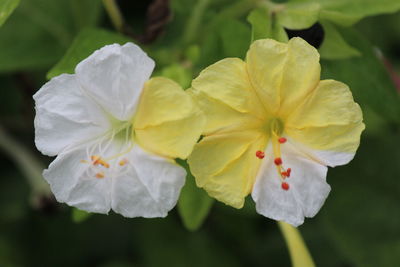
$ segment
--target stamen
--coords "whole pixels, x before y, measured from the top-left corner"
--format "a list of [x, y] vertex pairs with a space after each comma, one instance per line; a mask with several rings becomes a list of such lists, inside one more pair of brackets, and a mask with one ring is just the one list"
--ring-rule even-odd
[[278, 139], [278, 142], [282, 144], [286, 142], [288, 140], [284, 137], [282, 137]]
[[290, 177], [291, 172], [291, 168], [289, 168], [286, 170], [287, 176], [288, 177]]
[[120, 161], [119, 164], [120, 166], [124, 166], [128, 161], [125, 159], [124, 159]]
[[263, 159], [265, 157], [265, 153], [259, 150], [256, 152], [256, 157], [260, 158], [258, 159]]
[[275, 158], [274, 161], [275, 165], [279, 166], [280, 165], [282, 164], [282, 159], [279, 157]]
[[93, 161], [93, 165], [97, 165], [99, 164], [106, 168], [109, 168], [110, 166], [107, 162], [100, 157], [95, 155], [96, 156], [91, 156], [91, 160]]
[[101, 179], [105, 177], [104, 173], [102, 172], [98, 172], [100, 173], [96, 173], [95, 177], [99, 179]]
[[284, 182], [282, 182], [281, 187], [281, 188], [286, 191], [290, 189], [288, 188], [290, 188], [288, 183]]

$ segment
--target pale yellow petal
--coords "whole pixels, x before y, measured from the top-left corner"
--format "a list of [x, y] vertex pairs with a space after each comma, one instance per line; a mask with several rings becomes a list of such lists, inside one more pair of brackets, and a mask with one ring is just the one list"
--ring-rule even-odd
[[283, 118], [293, 109], [302, 102], [306, 95], [315, 89], [320, 77], [319, 55], [316, 49], [300, 38], [293, 38], [286, 44], [270, 39], [257, 40], [251, 46], [247, 54], [247, 67], [251, 82], [264, 105], [267, 109]]
[[193, 89], [186, 90], [194, 99], [197, 103], [200, 108], [204, 113], [207, 119], [203, 134], [207, 135], [212, 134], [219, 133], [217, 134], [230, 132], [241, 131], [244, 129], [253, 129], [260, 128], [260, 125], [262, 125], [263, 121], [247, 113], [242, 113], [232, 108], [223, 102], [210, 97], [206, 94], [201, 91]]
[[241, 113], [249, 113], [257, 117], [262, 117], [264, 113], [265, 113], [261, 104], [250, 83], [246, 69], [246, 63], [237, 58], [226, 58], [204, 69], [197, 78], [192, 81], [192, 89], [203, 92], [208, 96], [227, 105], [233, 109]]
[[157, 154], [174, 158], [178, 157], [184, 159], [190, 154], [195, 144], [199, 138], [205, 124], [205, 116], [191, 97], [177, 84], [168, 79], [162, 78], [154, 78], [147, 82], [144, 89], [134, 121], [135, 139], [142, 147]]
[[316, 89], [307, 97], [305, 101], [292, 112], [286, 121], [288, 127], [300, 129], [308, 127], [320, 127], [332, 125], [343, 125], [356, 124], [362, 122], [362, 112], [358, 104], [354, 102], [350, 89], [343, 83], [332, 80], [323, 80], [318, 85]]
[[206, 137], [197, 145], [188, 160], [190, 168], [196, 179], [197, 186], [205, 188], [209, 195], [226, 204], [237, 208], [241, 208], [244, 202], [244, 198], [249, 194], [252, 188], [258, 169], [261, 160], [255, 156], [258, 150], [264, 150], [267, 140], [267, 136], [255, 131], [247, 131], [240, 133], [234, 133], [217, 135]]

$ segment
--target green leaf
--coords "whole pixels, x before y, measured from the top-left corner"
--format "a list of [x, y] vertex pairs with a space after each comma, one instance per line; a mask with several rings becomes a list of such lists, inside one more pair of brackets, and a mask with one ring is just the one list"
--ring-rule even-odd
[[121, 44], [132, 41], [132, 40], [124, 36], [111, 32], [105, 30], [92, 28], [88, 28], [81, 31], [75, 39], [70, 47], [66, 53], [63, 57], [47, 74], [47, 78], [50, 79], [63, 73], [74, 73], [75, 66], [81, 61], [87, 57], [91, 54], [96, 50], [108, 44], [118, 43]]
[[190, 86], [192, 78], [192, 73], [189, 68], [185, 68], [181, 65], [176, 63], [168, 66], [162, 69], [161, 73], [161, 76], [171, 79], [181, 85], [183, 89], [187, 89]]
[[[93, 0], [28, 0], [22, 2], [4, 26], [0, 28], [0, 72], [47, 68], [54, 64], [63, 54], [73, 39], [75, 33], [79, 31], [80, 27], [89, 26], [96, 23], [100, 15], [101, 1]], [[81, 19], [84, 14], [85, 19]]]
[[324, 36], [324, 40], [319, 50], [321, 58], [328, 59], [344, 59], [356, 56], [361, 56], [361, 53], [356, 49], [347, 43], [343, 38], [339, 31], [337, 30], [335, 25], [327, 21], [322, 21], [321, 24], [323, 27], [325, 35]]
[[320, 4], [315, 2], [307, 2], [303, 3], [289, 3], [283, 6], [282, 10], [277, 10], [276, 14], [279, 24], [286, 28], [294, 30], [305, 29], [310, 27], [317, 22], [319, 16], [320, 8]]
[[14, 10], [19, 4], [20, 2], [20, 0], [0, 0], [0, 26], [4, 23]]
[[320, 215], [325, 230], [335, 244], [338, 250], [352, 262], [347, 266], [380, 267], [388, 267], [397, 266], [400, 261], [400, 245], [399, 236], [400, 214], [398, 206], [400, 199], [400, 185], [397, 178], [400, 171], [399, 159], [400, 155], [400, 150], [396, 148], [400, 146], [398, 133], [388, 130], [378, 138], [364, 138], [354, 160], [347, 166], [339, 167], [329, 171], [328, 178], [333, 189]]
[[322, 10], [320, 16], [322, 19], [326, 19], [343, 26], [349, 26], [355, 23], [364, 17], [381, 14], [392, 13], [397, 12], [400, 8], [400, 1], [396, 0], [330, 0], [321, 0], [317, 2], [321, 3]]
[[206, 192], [196, 186], [195, 179], [191, 173], [188, 166], [186, 162], [180, 160], [178, 163], [184, 167], [187, 172], [186, 182], [181, 192], [180, 198], [178, 202], [178, 210], [183, 222], [183, 223], [188, 230], [193, 231], [198, 230], [206, 218], [214, 202], [214, 200], [208, 196]]
[[341, 33], [349, 42], [353, 46], [361, 52], [363, 56], [349, 59], [330, 61], [332, 60], [322, 60], [322, 74], [323, 78], [335, 79], [343, 82], [349, 85], [357, 102], [362, 106], [369, 106], [374, 112], [384, 118], [388, 121], [400, 123], [400, 97], [394, 86], [394, 85], [381, 61], [377, 58], [374, 49], [368, 41], [363, 38], [357, 31], [349, 29], [347, 30], [342, 29]]
[[270, 11], [266, 8], [257, 8], [252, 11], [247, 18], [248, 22], [252, 25], [252, 42], [259, 39], [270, 38], [283, 42], [288, 42], [288, 37], [282, 25], [280, 25], [276, 19], [276, 16], [271, 16]]
[[72, 218], [73, 222], [78, 223], [80, 223], [88, 219], [92, 214], [85, 211], [80, 210], [76, 208], [72, 208]]
[[219, 33], [221, 38], [222, 44], [223, 53], [224, 57], [239, 57], [243, 58], [248, 50], [251, 40], [251, 32], [249, 27], [245, 24], [237, 20], [231, 19], [226, 19], [223, 24], [219, 24]]

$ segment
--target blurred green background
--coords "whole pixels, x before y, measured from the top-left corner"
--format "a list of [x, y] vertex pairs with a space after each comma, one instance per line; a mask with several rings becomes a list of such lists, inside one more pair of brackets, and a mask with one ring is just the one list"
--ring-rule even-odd
[[[193, 216], [205, 217], [212, 202], [189, 187], [194, 185], [191, 176], [185, 191], [185, 198], [198, 197], [189, 212], [183, 200], [165, 219], [127, 219], [115, 214], [79, 218], [80, 214], [63, 204], [55, 203], [37, 171], [46, 167], [52, 159], [43, 156], [35, 149], [33, 124], [34, 110], [32, 96], [49, 78], [64, 72], [72, 72], [75, 64], [104, 44], [131, 40], [141, 45], [157, 63], [155, 74], [170, 77], [186, 87], [202, 68], [222, 58], [230, 56], [243, 57], [258, 26], [249, 22], [246, 17], [262, 1], [226, 0], [117, 1], [126, 22], [117, 34], [101, 0], [0, 0], [0, 32], [0, 266], [212, 266], [291, 266], [286, 246], [275, 222], [256, 214], [250, 197], [242, 210], [236, 210], [220, 203], [214, 203], [202, 226], [196, 231], [187, 230], [184, 225], [190, 225]], [[327, 179], [333, 189], [322, 209], [315, 218], [308, 219], [299, 228], [317, 265], [329, 267], [376, 266], [400, 266], [400, 84], [397, 79], [400, 72], [400, 6], [397, 1], [336, 1], [333, 7], [327, 4], [332, 0], [308, 1], [321, 4], [322, 10], [335, 11], [347, 18], [355, 18], [354, 22], [341, 24], [345, 20], [329, 21], [321, 15], [307, 24], [321, 23], [325, 33], [319, 33], [308, 42], [321, 38], [322, 76], [346, 82], [363, 109], [366, 126], [358, 153], [350, 164], [329, 170]], [[305, 17], [311, 17], [313, 11], [306, 5], [288, 25], [284, 19], [266, 18], [264, 22], [299, 31], [290, 25]], [[305, 31], [296, 33], [305, 39]], [[6, 22], [5, 13], [10, 15]], [[266, 36], [272, 33], [262, 32]]]

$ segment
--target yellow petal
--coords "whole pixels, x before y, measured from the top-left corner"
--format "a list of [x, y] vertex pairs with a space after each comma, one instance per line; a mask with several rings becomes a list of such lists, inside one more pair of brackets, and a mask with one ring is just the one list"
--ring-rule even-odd
[[203, 130], [205, 123], [205, 117], [191, 97], [177, 84], [169, 79], [161, 78], [153, 78], [146, 83], [140, 101], [134, 121], [135, 136], [136, 140], [142, 147], [155, 153], [161, 155], [174, 158], [185, 158], [189, 155]]
[[257, 116], [262, 117], [264, 111], [250, 83], [246, 69], [246, 64], [241, 59], [235, 58], [226, 58], [204, 69], [197, 78], [192, 81], [192, 89], [203, 92], [208, 96], [227, 105], [238, 112], [245, 113], [249, 113], [257, 117]]
[[317, 87], [305, 100], [302, 104], [298, 106], [288, 118], [285, 124], [289, 127], [301, 129], [307, 127], [319, 127], [331, 125], [346, 125], [362, 122], [362, 113], [358, 104], [354, 102], [350, 89], [343, 83], [332, 80], [324, 80], [319, 83]]
[[255, 41], [251, 46], [247, 54], [247, 66], [250, 79], [256, 91], [264, 105], [270, 112], [277, 113], [283, 118], [293, 109], [302, 102], [304, 98], [310, 91], [314, 90], [319, 80], [320, 74], [319, 55], [316, 49], [300, 38], [292, 38], [287, 44], [278, 42], [270, 39], [266, 39]]
[[347, 86], [340, 82], [332, 80], [325, 80], [320, 82], [317, 88], [307, 98], [288, 118], [286, 122], [286, 131], [288, 135], [296, 141], [313, 149], [320, 150], [328, 150], [332, 151], [354, 153], [358, 147], [361, 133], [365, 127], [362, 121], [362, 112], [358, 104], [354, 102], [351, 92]]
[[205, 188], [209, 195], [228, 205], [238, 208], [243, 207], [244, 199], [252, 189], [259, 166], [261, 160], [256, 157], [256, 151], [265, 149], [267, 136], [253, 130], [233, 133], [216, 135], [206, 137], [198, 143], [188, 160], [191, 170], [196, 179], [197, 186]]
[[242, 113], [232, 108], [223, 102], [210, 97], [206, 94], [201, 91], [193, 89], [186, 90], [195, 100], [200, 108], [204, 113], [207, 119], [203, 134], [207, 135], [212, 134], [219, 133], [217, 134], [230, 132], [241, 131], [244, 129], [254, 129], [258, 128], [262, 125], [263, 121], [247, 113]]

